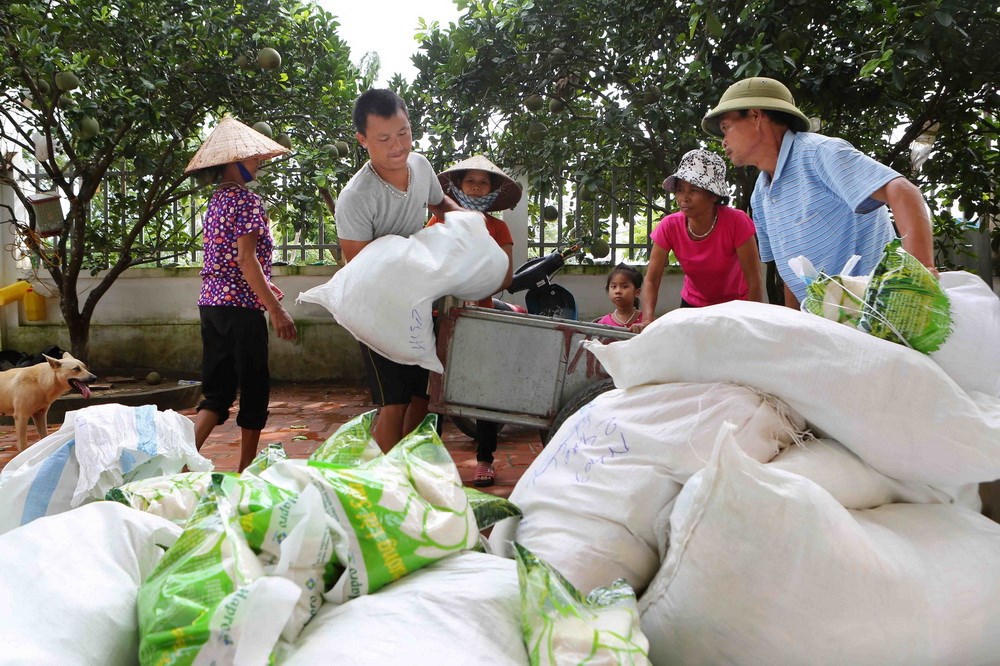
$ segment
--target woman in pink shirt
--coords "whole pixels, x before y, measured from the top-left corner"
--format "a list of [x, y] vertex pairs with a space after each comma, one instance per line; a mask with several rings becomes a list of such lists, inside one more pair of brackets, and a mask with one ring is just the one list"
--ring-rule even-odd
[[681, 295], [680, 307], [701, 307], [736, 300], [764, 301], [754, 223], [744, 212], [726, 205], [728, 198], [725, 161], [716, 154], [703, 149], [696, 149], [684, 154], [676, 172], [663, 182], [664, 189], [673, 192], [680, 211], [663, 218], [651, 235], [652, 250], [642, 289], [642, 321], [631, 326], [631, 330], [638, 332], [653, 321], [660, 283], [669, 253], [673, 251], [685, 274]]

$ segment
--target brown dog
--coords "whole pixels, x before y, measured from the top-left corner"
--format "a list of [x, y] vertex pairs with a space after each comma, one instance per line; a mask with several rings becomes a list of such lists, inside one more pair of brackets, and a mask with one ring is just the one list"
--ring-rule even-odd
[[74, 358], [67, 351], [60, 360], [45, 355], [46, 362], [23, 368], [15, 368], [0, 372], [0, 415], [14, 417], [19, 452], [27, 448], [27, 436], [28, 418], [32, 419], [40, 438], [47, 436], [47, 415], [50, 405], [59, 397], [73, 388], [80, 392], [87, 399], [91, 393], [87, 384], [95, 380], [96, 376], [89, 372], [84, 363]]

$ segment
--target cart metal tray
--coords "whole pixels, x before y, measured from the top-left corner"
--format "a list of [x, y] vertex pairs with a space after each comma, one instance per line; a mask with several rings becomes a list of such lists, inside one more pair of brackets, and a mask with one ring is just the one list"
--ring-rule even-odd
[[453, 308], [441, 319], [437, 339], [437, 350], [445, 369], [442, 375], [432, 375], [430, 383], [431, 411], [451, 416], [481, 419], [547, 429], [551, 426], [562, 407], [587, 386], [608, 377], [598, 360], [581, 346], [585, 340], [597, 340], [606, 343], [629, 338], [635, 335], [624, 329], [577, 321], [472, 307]]

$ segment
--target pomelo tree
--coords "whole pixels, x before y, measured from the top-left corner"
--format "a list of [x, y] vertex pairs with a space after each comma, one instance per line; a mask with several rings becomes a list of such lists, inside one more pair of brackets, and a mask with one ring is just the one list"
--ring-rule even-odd
[[[25, 246], [56, 284], [74, 355], [87, 359], [91, 321], [96, 305], [123, 271], [161, 258], [164, 249], [190, 248], [200, 245], [172, 206], [200, 188], [182, 171], [207, 132], [226, 113], [250, 125], [266, 121], [279, 141], [293, 144], [295, 160], [275, 163], [270, 172], [295, 169], [295, 178], [273, 196], [272, 219], [296, 221], [306, 209], [315, 210], [317, 187], [327, 188], [350, 173], [345, 159], [321, 149], [353, 135], [350, 116], [358, 75], [332, 15], [315, 6], [294, 0], [246, 0], [237, 4], [203, 0], [22, 0], [0, 4], [0, 143], [24, 152], [26, 166], [0, 174], [24, 204], [26, 215], [14, 220], [14, 210], [0, 211], [0, 222], [13, 222]], [[70, 204], [58, 236], [40, 237], [25, 180], [37, 162], [50, 185]], [[98, 279], [89, 291], [81, 294], [80, 277], [89, 273]]]
[[[671, 172], [684, 152], [698, 146], [720, 147], [701, 131], [700, 120], [732, 82], [750, 76], [770, 76], [788, 84], [805, 113], [820, 120], [822, 133], [843, 138], [914, 180], [926, 194], [939, 229], [939, 249], [954, 240], [954, 206], [977, 225], [999, 213], [1000, 159], [997, 153], [1000, 67], [993, 51], [1000, 24], [995, 4], [971, 0], [864, 0], [809, 2], [805, 0], [695, 0], [682, 2], [593, 0], [471, 0], [462, 19], [452, 26], [426, 26], [415, 63], [421, 72], [413, 88], [425, 94], [442, 163], [475, 151], [488, 151], [502, 164], [525, 166], [536, 186], [544, 186], [557, 175], [595, 184], [606, 202], [607, 175], [615, 168], [633, 168], [635, 176], [616, 191], [619, 205], [663, 196], [660, 189], [646, 187], [641, 174], [650, 168], [661, 179]], [[738, 185], [735, 204], [747, 209], [756, 171], [744, 168], [730, 174]], [[916, 170], [910, 150], [931, 144], [930, 158]]]

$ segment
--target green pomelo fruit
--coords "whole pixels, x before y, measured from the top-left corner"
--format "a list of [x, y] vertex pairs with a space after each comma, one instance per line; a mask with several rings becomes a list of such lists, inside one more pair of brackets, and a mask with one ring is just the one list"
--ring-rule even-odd
[[272, 138], [273, 134], [272, 130], [269, 124], [265, 122], [261, 121], [254, 124], [251, 128], [269, 138]]
[[553, 221], [557, 220], [559, 215], [558, 210], [555, 206], [548, 205], [544, 207], [543, 212], [543, 219], [546, 221]]
[[71, 71], [66, 70], [58, 73], [55, 78], [56, 85], [60, 90], [67, 91], [73, 90], [79, 87], [80, 83], [79, 78]]
[[527, 109], [532, 112], [538, 112], [543, 108], [544, 102], [543, 98], [538, 94], [536, 93], [531, 95], [524, 100], [524, 104]]
[[349, 144], [345, 141], [342, 140], [334, 143], [338, 151], [341, 158], [345, 158], [349, 156], [351, 151]]
[[281, 56], [277, 50], [269, 47], [261, 48], [257, 55], [257, 61], [261, 68], [267, 70], [276, 69], [281, 66]]
[[286, 148], [291, 149], [292, 143], [290, 136], [287, 134], [283, 133], [276, 136], [275, 141], [279, 144]]
[[100, 131], [100, 126], [97, 120], [91, 117], [84, 117], [80, 124], [80, 136], [84, 139], [93, 139]]
[[596, 239], [591, 245], [589, 249], [591, 255], [595, 258], [602, 258], [607, 257], [610, 253], [610, 245], [605, 239]]
[[536, 141], [544, 138], [547, 133], [548, 129], [542, 122], [532, 122], [527, 129], [527, 137], [529, 140]]

